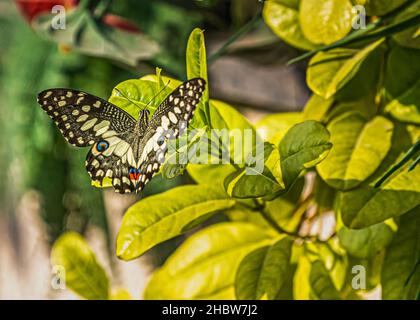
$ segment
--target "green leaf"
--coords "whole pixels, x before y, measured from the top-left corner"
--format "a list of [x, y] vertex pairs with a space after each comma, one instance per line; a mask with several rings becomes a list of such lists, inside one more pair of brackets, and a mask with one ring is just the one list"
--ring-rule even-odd
[[280, 293], [282, 287], [286, 280], [286, 276], [290, 263], [293, 240], [287, 237], [280, 240], [271, 246], [262, 247], [248, 254], [242, 261], [236, 273], [235, 286], [235, 290], [237, 299], [260, 299], [266, 292], [269, 300], [275, 299]]
[[[245, 199], [246, 198], [256, 198], [265, 197], [275, 193], [283, 188], [268, 168], [264, 165], [265, 161], [269, 158], [275, 147], [270, 143], [265, 142], [264, 145], [264, 152], [256, 155], [255, 159], [250, 159], [246, 168], [238, 170], [229, 175], [224, 181], [224, 186], [227, 193], [232, 197]], [[261, 167], [257, 166], [258, 162]]]
[[396, 45], [394, 45], [390, 52], [386, 63], [385, 88], [388, 95], [392, 98], [396, 98], [401, 96], [411, 88], [414, 87], [418, 80], [418, 75], [420, 72], [420, 68], [419, 64], [415, 64], [407, 63], [407, 61], [415, 61], [419, 59], [419, 51], [417, 50], [406, 48]]
[[300, 49], [307, 50], [315, 49], [316, 46], [307, 39], [305, 37], [302, 32], [299, 22], [298, 1], [271, 0], [271, 1], [264, 1], [263, 17], [265, 22], [276, 35], [289, 44]]
[[386, 223], [380, 223], [363, 229], [357, 230], [348, 229], [347, 227], [343, 226], [337, 233], [340, 242], [343, 247], [351, 256], [362, 259], [366, 259], [376, 255], [390, 243], [394, 234], [393, 228]]
[[157, 270], [153, 275], [145, 291], [145, 299], [211, 299], [215, 298], [234, 299], [233, 287], [236, 271], [242, 259], [250, 252], [258, 248], [269, 244], [271, 240], [264, 230], [251, 224], [245, 223], [221, 223], [207, 228], [198, 232], [189, 238], [170, 256], [161, 269]]
[[[331, 50], [327, 52], [318, 52], [310, 61], [307, 73], [307, 82], [312, 91], [325, 99], [328, 99], [338, 92], [338, 90], [342, 89], [358, 74], [359, 70], [364, 70], [364, 68], [369, 66], [372, 62], [366, 59], [383, 43], [384, 39], [381, 39], [360, 50], [339, 48]], [[362, 80], [366, 82], [366, 78]]]
[[387, 249], [382, 270], [382, 298], [387, 300], [390, 299], [394, 300], [405, 299], [417, 299], [420, 292], [420, 269], [419, 265], [420, 253], [420, 207], [416, 207], [410, 212], [400, 218], [399, 228], [393, 240]]
[[[209, 96], [208, 81], [207, 70], [206, 51], [204, 37], [204, 31], [196, 27], [191, 33], [188, 40], [186, 54], [186, 61], [187, 75], [188, 79], [200, 77], [204, 79], [207, 83], [206, 88], [200, 101], [196, 109], [195, 113], [198, 113], [199, 117], [195, 116], [196, 121], [190, 125], [193, 127], [200, 127], [207, 123], [209, 124], [210, 115], [209, 106]], [[207, 121], [203, 122], [203, 119], [207, 119]], [[199, 118], [202, 121], [198, 121]]]
[[[399, 44], [403, 46], [416, 49], [420, 49], [420, 27], [417, 25], [395, 34], [393, 37], [397, 42]], [[413, 17], [419, 13], [420, 7], [420, 3], [415, 1], [412, 5], [398, 15], [395, 19], [395, 23], [403, 22], [408, 19]], [[403, 2], [403, 0], [395, 0], [393, 1]]]
[[332, 146], [329, 141], [330, 135], [323, 125], [318, 122], [311, 120], [309, 120], [294, 126], [289, 130], [281, 141], [279, 146], [281, 161], [281, 169], [284, 183], [287, 190], [292, 185], [303, 171], [316, 165], [324, 159], [327, 155]]
[[390, 113], [394, 118], [400, 121], [420, 124], [420, 81], [418, 77], [420, 69], [417, 64], [408, 64], [407, 61], [417, 61], [420, 57], [420, 52], [417, 50], [395, 46], [391, 51], [388, 57], [387, 64], [387, 72], [385, 78], [385, 86], [389, 101], [389, 102], [385, 107], [385, 111]]
[[343, 221], [347, 227], [358, 229], [367, 227], [386, 220], [390, 218], [400, 216], [420, 204], [420, 168], [418, 167], [409, 173], [406, 166], [384, 183], [380, 189], [376, 189], [371, 185], [365, 185], [353, 191], [342, 193], [340, 201], [344, 204], [341, 209]]
[[264, 167], [264, 171], [261, 173], [252, 169], [248, 170], [243, 169], [233, 173], [225, 179], [225, 189], [228, 194], [232, 197], [241, 199], [252, 198], [258, 198], [268, 196], [279, 191], [283, 188], [276, 179], [266, 167]]
[[51, 253], [51, 263], [55, 266], [60, 266], [64, 267], [65, 273], [65, 282], [67, 287], [85, 299], [94, 300], [104, 300], [109, 298], [109, 280], [103, 268], [98, 263], [93, 252], [85, 241], [82, 236], [74, 232], [67, 232], [57, 239], [53, 246]]
[[327, 158], [320, 164], [317, 167], [318, 172], [324, 181], [333, 188], [345, 190], [355, 188], [376, 171], [391, 147], [391, 142], [393, 126], [392, 122], [383, 117], [378, 116], [367, 122], [363, 116], [355, 112], [347, 112], [336, 118], [326, 127], [331, 134], [331, 142], [333, 146]]
[[320, 260], [316, 260], [316, 261], [312, 263], [309, 279], [311, 287], [311, 291], [315, 298], [322, 300], [339, 300], [341, 299], [340, 295], [338, 291], [335, 287], [327, 270], [324, 265]]
[[394, 126], [394, 132], [392, 138], [392, 146], [381, 166], [368, 180], [356, 189], [341, 193], [337, 204], [344, 223], [347, 227], [357, 229], [364, 228], [403, 214], [420, 204], [420, 168], [416, 167], [412, 171], [408, 172], [407, 167], [411, 164], [407, 163], [394, 172], [378, 189], [374, 187], [376, 181], [381, 178], [386, 171], [394, 164], [399, 162], [413, 142], [418, 140], [418, 133], [414, 131], [411, 137], [407, 131], [407, 126], [395, 123]]
[[301, 255], [298, 260], [297, 268], [295, 274], [293, 278], [293, 298], [296, 300], [309, 300], [311, 297], [311, 287], [309, 279], [311, 270], [311, 262], [306, 255]]
[[303, 114], [300, 112], [287, 112], [283, 113], [280, 113], [268, 115], [264, 117], [256, 123], [256, 127], [258, 131], [258, 133], [264, 141], [268, 141], [273, 144], [278, 145], [281, 140], [290, 128], [295, 125], [303, 121]]
[[303, 33], [307, 39], [316, 44], [329, 44], [339, 40], [348, 34], [352, 27], [352, 6], [350, 0], [325, 0], [321, 2], [317, 0], [301, 0], [300, 4], [299, 17], [300, 23]]
[[37, 33], [41, 36], [58, 43], [67, 45], [81, 52], [89, 55], [113, 59], [131, 66], [137, 66], [140, 61], [150, 59], [156, 55], [160, 50], [158, 44], [153, 40], [143, 33], [131, 33], [115, 28], [109, 26], [100, 21], [93, 19], [89, 11], [82, 9], [77, 9], [69, 13], [65, 29], [56, 29], [51, 28], [51, 22], [54, 17], [52, 14], [42, 15], [37, 18], [32, 25]]
[[[174, 88], [175, 81], [171, 82], [165, 89], [161, 88], [161, 84], [155, 81], [139, 79], [131, 79], [119, 83], [114, 89], [108, 101], [119, 107], [128, 113], [136, 119], [138, 118], [140, 109], [147, 108], [152, 115], [162, 101], [171, 93]], [[136, 104], [130, 102], [126, 97], [127, 97]]]
[[263, 288], [260, 282], [260, 278], [264, 268], [264, 262], [268, 252], [270, 246], [264, 246], [266, 247], [259, 248], [253, 251], [246, 256], [244, 258], [241, 262], [236, 273], [235, 284], [235, 294], [237, 299], [242, 300], [256, 300], [261, 298], [265, 292], [265, 288]]
[[374, 15], [378, 15], [380, 16], [385, 14], [395, 9], [405, 2], [405, 0], [354, 0], [352, 1], [356, 4], [362, 5], [365, 7], [367, 15], [371, 16]]
[[306, 104], [303, 113], [303, 120], [314, 120], [322, 122], [326, 116], [326, 115], [330, 109], [333, 105], [334, 101], [334, 99], [325, 99], [320, 96], [313, 94]]
[[233, 173], [236, 169], [232, 165], [226, 164], [215, 165], [207, 164], [209, 165], [195, 164], [188, 164], [187, 168], [188, 174], [192, 177], [194, 181], [200, 184], [211, 184], [218, 185], [223, 189], [223, 182], [226, 177]]
[[[351, 273], [354, 266], [359, 265], [364, 267], [366, 272], [366, 288], [365, 290], [369, 291], [374, 289], [381, 284], [381, 273], [383, 265], [383, 262], [386, 250], [382, 250], [375, 255], [366, 259], [360, 259], [349, 256], [349, 270], [347, 270], [347, 274]], [[347, 283], [351, 285], [352, 276], [347, 279]], [[356, 289], [355, 291], [352, 287], [352, 292], [355, 293]], [[349, 297], [344, 297], [347, 299]]]
[[[348, 112], [356, 112], [363, 116], [366, 119], [371, 119], [377, 115], [377, 106], [375, 100], [375, 92], [370, 92], [369, 94], [361, 98], [356, 100], [344, 101], [336, 101], [333, 108], [329, 111], [325, 119], [325, 123], [330, 123], [333, 119], [342, 115]], [[338, 100], [338, 96], [334, 97]]]
[[132, 297], [130, 293], [125, 289], [120, 288], [116, 290], [111, 294], [110, 300], [132, 300]]
[[[253, 150], [254, 145], [249, 143], [245, 143], [244, 139], [236, 139], [236, 134], [242, 134], [247, 130], [253, 137], [257, 137], [254, 127], [250, 124], [246, 118], [231, 106], [223, 102], [215, 100], [210, 100], [210, 112], [212, 128], [212, 139], [214, 142], [214, 136], [218, 131], [216, 130], [221, 130], [219, 136], [225, 130], [229, 136], [230, 141], [229, 146], [229, 153], [231, 160], [237, 159], [238, 165], [240, 167], [244, 167], [246, 158]], [[223, 186], [223, 182], [226, 177], [237, 169], [231, 164], [190, 164], [186, 167], [188, 172], [197, 183], [201, 183], [218, 184]]]
[[131, 260], [141, 255], [154, 246], [164, 241], [172, 238], [186, 231], [184, 228], [190, 223], [198, 218], [220, 210], [232, 207], [236, 201], [229, 199], [222, 189], [213, 186], [203, 185], [191, 185], [178, 187], [157, 195], [151, 196], [141, 200], [128, 209], [123, 219], [122, 224], [117, 237], [117, 253], [118, 257], [124, 260]]

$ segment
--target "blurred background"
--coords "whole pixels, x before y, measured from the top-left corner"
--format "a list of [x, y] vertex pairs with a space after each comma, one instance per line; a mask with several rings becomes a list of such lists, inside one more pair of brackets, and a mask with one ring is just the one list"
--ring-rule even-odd
[[[253, 122], [268, 113], [300, 110], [308, 98], [302, 66], [285, 67], [285, 62], [300, 53], [283, 43], [267, 28], [258, 14], [261, 4], [256, 0], [144, 0], [93, 1], [63, 0], [0, 0], [0, 140], [0, 299], [54, 299], [77, 298], [67, 291], [53, 290], [50, 285], [52, 276], [49, 258], [50, 245], [66, 230], [74, 230], [83, 234], [113, 278], [113, 282], [129, 290], [133, 297], [139, 298], [149, 275], [182, 240], [176, 239], [158, 246], [141, 258], [131, 262], [120, 262], [115, 255], [115, 237], [123, 214], [127, 207], [139, 199], [191, 181], [187, 174], [172, 180], [164, 180], [157, 175], [139, 197], [117, 195], [112, 191], [93, 188], [84, 167], [85, 149], [77, 149], [66, 144], [59, 131], [36, 103], [37, 92], [52, 87], [67, 87], [82, 90], [107, 99], [113, 87], [124, 80], [155, 72], [155, 66], [164, 69], [162, 73], [185, 81], [185, 52], [188, 36], [195, 27], [204, 28], [208, 57], [219, 50], [230, 37], [245, 27], [251, 31], [230, 45], [228, 52], [209, 64], [210, 96], [233, 104]], [[56, 4], [66, 8], [66, 28], [57, 32], [51, 32], [51, 11]], [[82, 6], [96, 9], [94, 13], [101, 23], [93, 25], [76, 11]]]

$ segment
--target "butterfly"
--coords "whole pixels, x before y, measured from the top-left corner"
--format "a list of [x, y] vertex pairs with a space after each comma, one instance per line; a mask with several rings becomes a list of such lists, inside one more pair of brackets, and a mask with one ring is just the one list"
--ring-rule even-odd
[[206, 81], [200, 77], [186, 81], [168, 95], [151, 116], [148, 110], [141, 109], [137, 120], [122, 109], [103, 99], [81, 91], [59, 88], [42, 91], [38, 95], [38, 103], [54, 122], [65, 138], [72, 145], [78, 147], [90, 147], [85, 163], [86, 169], [92, 180], [102, 185], [103, 181], [106, 177], [110, 178], [115, 191], [122, 194], [141, 191], [144, 187], [158, 171], [165, 158], [167, 150], [166, 144], [168, 139], [175, 139], [187, 129], [206, 86]]

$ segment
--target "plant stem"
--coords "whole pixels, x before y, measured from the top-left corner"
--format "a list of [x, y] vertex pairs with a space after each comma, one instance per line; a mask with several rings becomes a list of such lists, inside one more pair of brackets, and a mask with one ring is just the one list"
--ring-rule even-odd
[[208, 59], [208, 64], [212, 64], [214, 62], [223, 55], [227, 53], [229, 46], [237, 40], [243, 35], [247, 33], [251, 30], [261, 22], [261, 9], [259, 9], [255, 16], [248, 23], [243, 26], [235, 33], [230, 37], [228, 39], [222, 47], [212, 54], [210, 56]]

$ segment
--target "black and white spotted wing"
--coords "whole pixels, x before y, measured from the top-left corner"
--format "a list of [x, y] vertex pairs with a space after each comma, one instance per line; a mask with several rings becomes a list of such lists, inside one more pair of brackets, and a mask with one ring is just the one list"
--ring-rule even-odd
[[150, 120], [149, 127], [156, 130], [161, 126], [166, 133], [172, 133], [172, 138], [176, 138], [185, 130], [192, 118], [195, 110], [205, 89], [206, 81], [201, 78], [196, 78], [185, 82], [173, 91], [161, 104], [157, 109]]
[[38, 102], [47, 113], [54, 121], [66, 139], [71, 144], [78, 147], [92, 146], [86, 158], [86, 169], [93, 180], [102, 184], [106, 177], [111, 179], [116, 192], [125, 193], [142, 190], [147, 183], [159, 169], [164, 160], [166, 152], [166, 139], [172, 139], [178, 137], [187, 127], [192, 118], [194, 111], [205, 88], [205, 80], [198, 78], [185, 82], [171, 93], [158, 108], [150, 120], [148, 119], [149, 111], [141, 110], [137, 121], [126, 112], [114, 105], [102, 99], [83, 92], [67, 89], [51, 89], [41, 92], [38, 96]]
[[142, 175], [139, 182], [138, 188], [139, 192], [149, 180], [158, 172], [161, 165], [164, 161], [167, 150], [166, 139], [175, 139], [185, 131], [193, 117], [196, 108], [205, 89], [206, 81], [201, 78], [194, 78], [184, 83], [174, 90], [160, 105], [156, 110], [148, 124], [147, 131], [142, 142], [144, 148], [141, 153], [138, 167]]
[[74, 146], [81, 147], [92, 145], [103, 137], [108, 137], [133, 131], [136, 125], [136, 120], [130, 115], [116, 106], [98, 97], [80, 91], [59, 88], [46, 90], [38, 94], [38, 102], [55, 123], [68, 142]]

